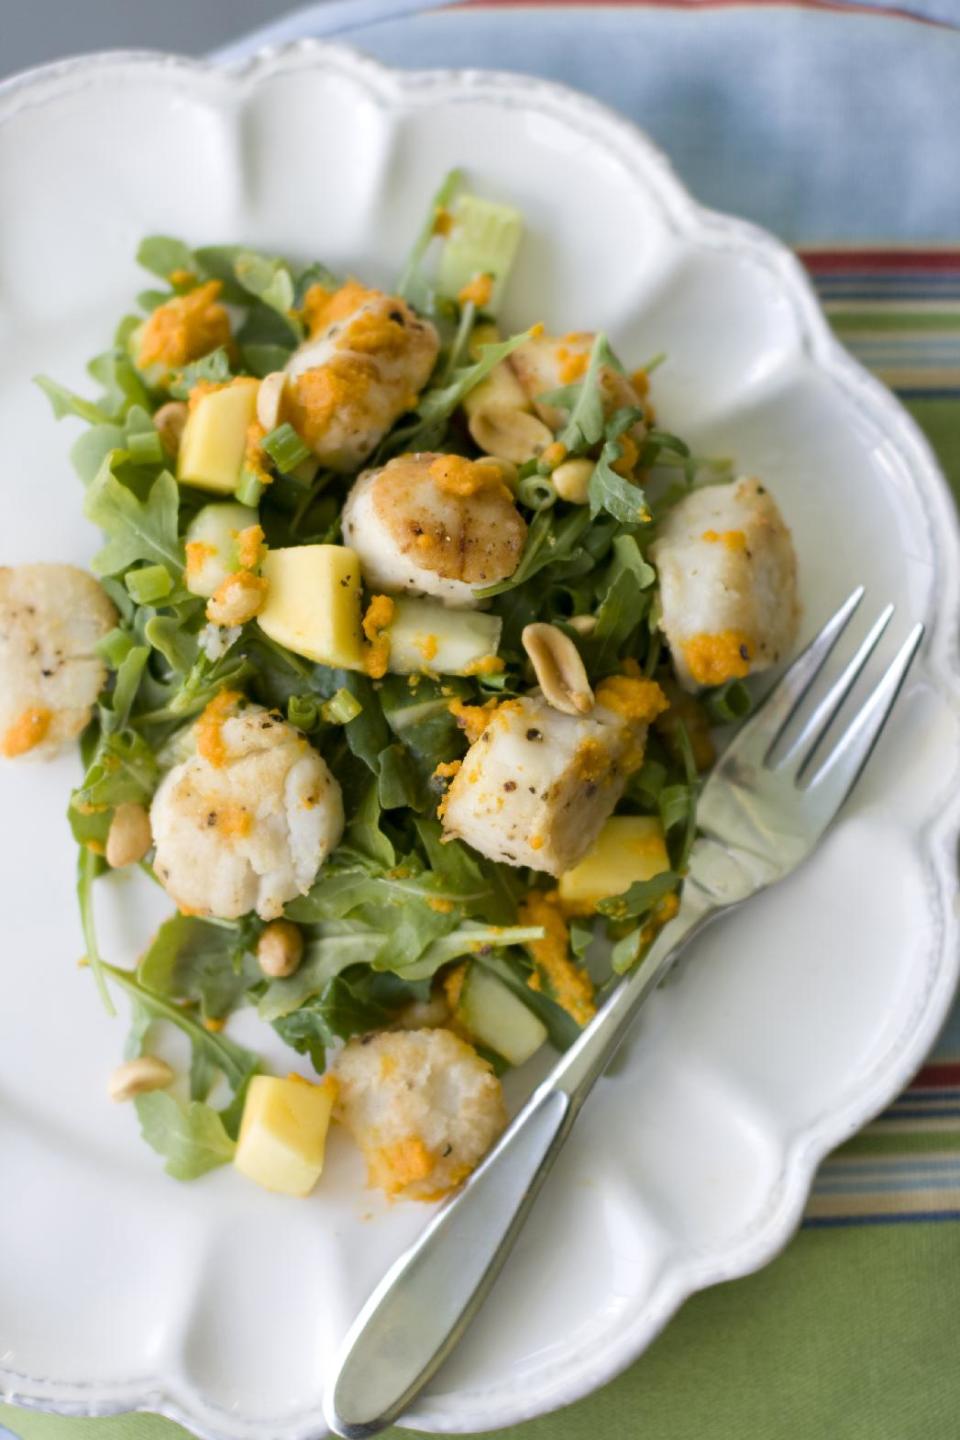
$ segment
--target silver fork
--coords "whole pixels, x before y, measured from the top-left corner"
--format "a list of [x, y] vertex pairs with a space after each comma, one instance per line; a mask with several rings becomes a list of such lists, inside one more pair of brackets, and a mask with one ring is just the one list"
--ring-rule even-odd
[[698, 809], [700, 835], [693, 848], [678, 915], [664, 928], [639, 967], [626, 978], [532, 1096], [468, 1182], [435, 1215], [417, 1242], [397, 1261], [367, 1301], [346, 1337], [323, 1407], [332, 1431], [348, 1440], [373, 1435], [395, 1421], [450, 1354], [490, 1290], [583, 1103], [611, 1059], [647, 996], [656, 988], [686, 943], [713, 918], [790, 873], [813, 849], [856, 782], [886, 722], [924, 633], [917, 623], [867, 698], [828, 748], [826, 735], [893, 615], [892, 605], [885, 608], [837, 679], [806, 712], [792, 738], [784, 734], [865, 594], [859, 586], [787, 671], [759, 710], [741, 729], [706, 782]]

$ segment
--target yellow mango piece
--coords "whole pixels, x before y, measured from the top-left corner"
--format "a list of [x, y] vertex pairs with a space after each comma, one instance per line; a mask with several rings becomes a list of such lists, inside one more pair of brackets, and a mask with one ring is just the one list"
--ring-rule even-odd
[[323, 665], [363, 671], [364, 652], [361, 625], [361, 570], [358, 556], [351, 548], [337, 545], [310, 545], [269, 550], [260, 570], [268, 585], [266, 601], [256, 620], [270, 638], [294, 652]]
[[246, 1097], [238, 1141], [233, 1163], [247, 1177], [270, 1191], [304, 1197], [311, 1191], [322, 1173], [326, 1138], [336, 1094], [336, 1081], [328, 1075], [320, 1084], [314, 1084], [296, 1075], [285, 1078], [258, 1075], [251, 1080]]
[[561, 875], [558, 888], [561, 905], [569, 913], [585, 915], [594, 911], [598, 902], [623, 893], [634, 882], [646, 880], [670, 868], [661, 824], [657, 818], [648, 816], [613, 816], [606, 822], [595, 843], [578, 865]]
[[198, 398], [189, 415], [180, 442], [177, 473], [178, 481], [215, 493], [232, 494], [240, 482], [247, 442], [248, 429], [255, 419], [259, 381], [252, 377], [240, 377], [223, 388], [209, 391]]

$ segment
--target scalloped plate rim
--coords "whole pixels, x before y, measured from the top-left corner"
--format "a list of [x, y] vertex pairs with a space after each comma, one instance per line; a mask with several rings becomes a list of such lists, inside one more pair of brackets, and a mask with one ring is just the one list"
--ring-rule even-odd
[[[35, 68], [0, 82], [0, 124], [37, 102], [94, 77], [144, 65], [202, 83], [250, 86], [293, 67], [345, 74], [381, 102], [459, 98], [476, 92], [508, 104], [511, 92], [519, 109], [545, 109], [567, 120], [576, 118], [592, 144], [605, 148], [655, 190], [672, 227], [695, 241], [746, 252], [776, 273], [779, 287], [796, 312], [804, 348], [818, 369], [843, 392], [844, 403], [866, 415], [902, 455], [915, 479], [936, 560], [937, 601], [920, 664], [940, 698], [960, 717], [960, 626], [949, 617], [960, 612], [960, 526], [949, 489], [925, 436], [893, 395], [849, 354], [832, 334], [801, 263], [780, 241], [758, 226], [697, 204], [662, 153], [637, 126], [606, 106], [568, 86], [511, 72], [479, 69], [395, 70], [344, 44], [307, 39], [265, 49], [229, 66], [148, 50], [103, 51]], [[832, 1110], [785, 1142], [785, 1162], [763, 1208], [739, 1238], [682, 1262], [674, 1259], [634, 1321], [575, 1368], [565, 1362], [532, 1397], [504, 1396], [478, 1423], [495, 1428], [522, 1422], [576, 1400], [611, 1379], [639, 1357], [687, 1297], [708, 1286], [744, 1276], [768, 1263], [788, 1242], [798, 1226], [816, 1168], [825, 1155], [884, 1108], [907, 1083], [936, 1038], [960, 979], [960, 921], [950, 900], [956, 881], [954, 857], [960, 835], [960, 794], [953, 795], [928, 817], [914, 838], [940, 911], [939, 959], [912, 1027], [876, 1064], [842, 1110]], [[13, 1404], [78, 1417], [102, 1417], [135, 1411], [158, 1413], [189, 1428], [204, 1440], [253, 1438], [261, 1422], [243, 1420], [166, 1375], [90, 1386], [21, 1374], [0, 1367], [0, 1393]], [[422, 1429], [464, 1432], [477, 1428], [477, 1416], [457, 1412], [455, 1396], [439, 1395], [403, 1418]], [[322, 1421], [312, 1413], [286, 1418], [278, 1435], [294, 1440], [326, 1434]], [[210, 1421], [222, 1415], [224, 1428]]]

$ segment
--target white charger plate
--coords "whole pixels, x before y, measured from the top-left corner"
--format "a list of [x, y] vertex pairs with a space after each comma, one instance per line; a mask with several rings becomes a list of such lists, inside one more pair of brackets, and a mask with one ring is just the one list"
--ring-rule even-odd
[[[141, 234], [162, 229], [198, 243], [236, 239], [328, 262], [388, 285], [442, 172], [461, 163], [483, 191], [521, 206], [530, 225], [505, 319], [554, 329], [605, 328], [631, 363], [668, 351], [654, 390], [661, 422], [768, 481], [795, 532], [810, 633], [858, 580], [869, 585], [868, 611], [892, 598], [899, 608], [885, 657], [916, 618], [928, 623], [928, 641], [865, 780], [818, 855], [793, 878], [701, 938], [685, 968], [650, 1003], [617, 1070], [600, 1083], [494, 1295], [459, 1351], [404, 1420], [422, 1430], [471, 1431], [518, 1422], [580, 1397], [635, 1359], [688, 1294], [759, 1267], [783, 1246], [798, 1222], [816, 1163], [903, 1087], [933, 1041], [957, 984], [956, 850], [960, 696], [957, 632], [960, 545], [952, 502], [928, 448], [906, 413], [833, 340], [796, 260], [764, 232], [696, 206], [644, 136], [598, 104], [554, 84], [483, 72], [392, 73], [344, 48], [304, 43], [228, 72], [174, 58], [119, 53], [42, 69], [0, 86], [0, 416], [7, 501], [0, 560], [87, 560], [95, 546], [66, 457], [72, 425], [55, 426], [29, 376], [41, 369], [81, 386], [85, 358], [108, 343], [114, 319], [144, 282], [131, 259]], [[338, 1341], [375, 1281], [427, 1219], [422, 1206], [386, 1204], [364, 1188], [360, 1158], [336, 1132], [321, 1190], [307, 1203], [268, 1196], [227, 1170], [179, 1187], [139, 1139], [134, 1115], [106, 1100], [105, 1078], [121, 1052], [124, 1025], [103, 1014], [88, 973], [74, 968], [81, 944], [72, 898], [73, 852], [62, 813], [77, 761], [0, 771], [0, 867], [6, 944], [0, 1030], [0, 1383], [6, 1399], [82, 1415], [151, 1408], [222, 1440], [299, 1440], [324, 1434], [319, 1399]], [[120, 875], [104, 885], [100, 916], [108, 955], [128, 965], [163, 910], [153, 892]], [[533, 1076], [511, 1078], [515, 1104]]]

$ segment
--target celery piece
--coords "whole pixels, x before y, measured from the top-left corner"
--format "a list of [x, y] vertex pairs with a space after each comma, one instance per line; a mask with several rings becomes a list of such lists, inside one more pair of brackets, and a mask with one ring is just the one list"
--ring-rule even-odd
[[243, 505], [256, 508], [264, 492], [265, 486], [258, 476], [248, 469], [244, 468], [239, 482], [234, 492], [236, 500]]
[[324, 703], [321, 708], [322, 718], [329, 723], [336, 724], [347, 724], [361, 713], [362, 706], [353, 694], [344, 688], [337, 690], [330, 700]]
[[139, 604], [151, 604], [168, 596], [173, 588], [173, 581], [167, 569], [160, 563], [128, 571], [124, 577], [124, 583], [132, 598]]
[[162, 464], [165, 458], [159, 433], [155, 430], [134, 433], [128, 436], [126, 447], [132, 461], [138, 464]]
[[456, 299], [461, 291], [479, 276], [489, 276], [491, 283], [489, 298], [478, 302], [478, 309], [489, 315], [496, 315], [522, 236], [523, 222], [520, 213], [513, 208], [468, 194], [460, 197], [454, 206], [452, 228], [446, 239], [440, 258], [438, 288], [441, 295]]
[[287, 422], [283, 422], [266, 435], [262, 442], [263, 449], [283, 474], [288, 474], [309, 457], [311, 452], [291, 425]]

